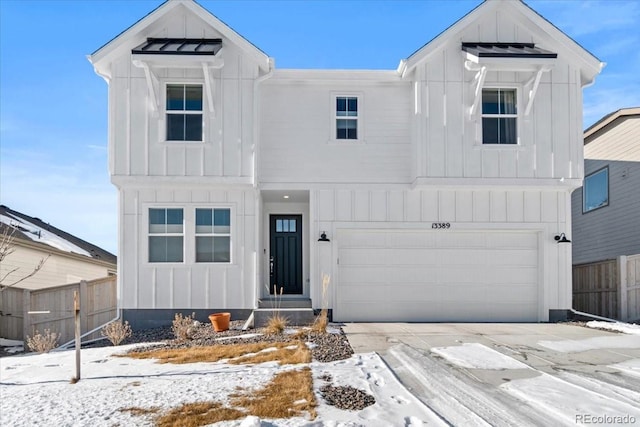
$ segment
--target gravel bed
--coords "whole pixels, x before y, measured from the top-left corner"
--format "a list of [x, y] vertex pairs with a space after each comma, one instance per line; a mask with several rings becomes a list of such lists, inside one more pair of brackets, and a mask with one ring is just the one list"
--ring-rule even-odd
[[375, 398], [362, 390], [349, 386], [338, 386], [326, 385], [320, 388], [320, 391], [323, 398], [328, 404], [344, 410], [361, 410], [371, 405], [375, 404]]

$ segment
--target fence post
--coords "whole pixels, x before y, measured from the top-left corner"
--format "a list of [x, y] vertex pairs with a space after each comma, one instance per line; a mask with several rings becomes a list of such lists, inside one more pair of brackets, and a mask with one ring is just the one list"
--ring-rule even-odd
[[617, 261], [618, 267], [618, 290], [619, 298], [618, 296], [619, 310], [619, 320], [624, 321], [628, 321], [628, 304], [627, 300], [628, 296], [627, 271], [627, 257], [623, 255], [618, 257]]
[[23, 293], [23, 318], [23, 340], [26, 347], [27, 336], [34, 333], [30, 331], [31, 321], [29, 312], [31, 311], [31, 307], [30, 290], [24, 288]]
[[81, 280], [79, 286], [80, 316], [81, 325], [83, 330], [87, 331], [89, 330], [88, 323], [88, 315], [87, 308], [88, 306], [87, 301], [88, 297], [87, 292], [87, 280]]

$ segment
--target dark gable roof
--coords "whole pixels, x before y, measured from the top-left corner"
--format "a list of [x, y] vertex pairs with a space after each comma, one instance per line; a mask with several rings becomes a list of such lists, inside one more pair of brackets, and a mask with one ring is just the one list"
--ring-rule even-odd
[[467, 52], [477, 57], [506, 58], [557, 58], [557, 54], [537, 47], [536, 48], [534, 43], [495, 43], [473, 42], [462, 42], [462, 50]]
[[[22, 219], [34, 225], [58, 236], [77, 246], [91, 254], [91, 258], [113, 264], [117, 264], [117, 257], [109, 252], [68, 233], [54, 227], [38, 218], [29, 216], [13, 210], [3, 205], [0, 205], [0, 214], [18, 220]], [[35, 240], [33, 240], [25, 235], [25, 230], [21, 230], [20, 227], [16, 228], [14, 224], [7, 224], [16, 230], [16, 238], [44, 246], [51, 247], [45, 243], [39, 243]], [[8, 225], [0, 222], [0, 230]]]
[[215, 55], [222, 47], [222, 40], [218, 38], [216, 39], [200, 39], [178, 38], [148, 38], [145, 42], [132, 50], [132, 54], [150, 54], [173, 55]]

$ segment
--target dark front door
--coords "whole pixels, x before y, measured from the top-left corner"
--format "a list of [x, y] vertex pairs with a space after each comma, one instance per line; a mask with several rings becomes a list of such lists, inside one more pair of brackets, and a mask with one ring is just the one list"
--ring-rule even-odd
[[270, 215], [270, 293], [274, 294], [274, 285], [279, 295], [282, 287], [282, 294], [302, 294], [302, 215]]

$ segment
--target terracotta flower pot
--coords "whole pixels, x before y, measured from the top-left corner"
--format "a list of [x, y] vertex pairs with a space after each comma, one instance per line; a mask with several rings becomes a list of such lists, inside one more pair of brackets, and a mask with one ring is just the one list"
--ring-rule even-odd
[[215, 331], [220, 332], [225, 331], [229, 329], [230, 313], [225, 312], [223, 313], [216, 313], [209, 315], [209, 318]]

